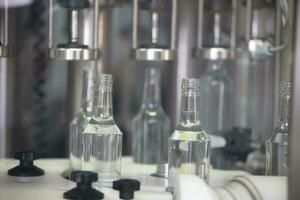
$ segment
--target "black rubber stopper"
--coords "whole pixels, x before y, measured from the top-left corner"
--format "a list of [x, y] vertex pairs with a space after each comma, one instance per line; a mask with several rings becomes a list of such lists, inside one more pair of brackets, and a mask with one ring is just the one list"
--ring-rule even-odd
[[14, 158], [19, 160], [20, 162], [19, 166], [17, 166], [9, 170], [8, 171], [8, 175], [20, 177], [30, 177], [41, 176], [45, 174], [44, 170], [35, 166], [34, 164], [34, 160], [38, 159], [39, 157], [35, 152], [31, 151], [22, 151], [17, 153], [16, 152]]
[[94, 172], [86, 171], [73, 171], [71, 174], [70, 179], [75, 182], [77, 183], [77, 184], [76, 188], [74, 188], [64, 193], [63, 196], [65, 199], [80, 200], [100, 200], [104, 198], [104, 194], [96, 189], [92, 188], [92, 183], [97, 181], [98, 179], [98, 174]]
[[70, 9], [77, 9], [88, 8], [90, 5], [89, 0], [58, 0], [58, 3], [63, 7]]
[[128, 179], [119, 179], [121, 180], [114, 181], [113, 184], [113, 189], [118, 190], [119, 192], [119, 197], [120, 199], [129, 200], [134, 199], [134, 192], [140, 190], [140, 182], [136, 180]]

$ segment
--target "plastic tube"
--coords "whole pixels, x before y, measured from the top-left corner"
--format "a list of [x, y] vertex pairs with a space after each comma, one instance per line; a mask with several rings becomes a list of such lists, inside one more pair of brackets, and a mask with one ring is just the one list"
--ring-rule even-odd
[[235, 177], [227, 184], [225, 186], [212, 188], [206, 184], [203, 180], [198, 177], [194, 175], [179, 175], [176, 180], [176, 183], [174, 189], [174, 193], [176, 200], [197, 200], [201, 199], [210, 200], [270, 200], [287, 200], [287, 177], [261, 176], [244, 175]]

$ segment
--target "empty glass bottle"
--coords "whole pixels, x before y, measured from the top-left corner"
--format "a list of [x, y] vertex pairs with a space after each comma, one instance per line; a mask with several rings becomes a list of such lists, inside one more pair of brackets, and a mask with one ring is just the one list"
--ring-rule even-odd
[[166, 163], [168, 154], [168, 139], [170, 132], [170, 121], [169, 119], [163, 110], [161, 104], [160, 74], [160, 68], [147, 68], [145, 78], [143, 99], [141, 107], [139, 112], [136, 116], [133, 121], [133, 156], [135, 163], [150, 164]]
[[83, 133], [83, 149], [82, 166], [83, 170], [94, 171], [98, 173], [98, 184], [101, 186], [111, 186], [112, 182], [120, 177], [121, 167], [122, 145], [122, 133], [116, 124], [113, 117], [112, 92], [112, 85], [113, 83], [112, 76], [108, 74], [100, 74], [99, 79], [95, 82], [94, 87], [95, 96], [94, 101], [94, 105], [91, 119]]
[[85, 70], [83, 73], [82, 89], [81, 106], [80, 111], [75, 117], [70, 124], [69, 129], [69, 152], [70, 168], [72, 171], [81, 169], [82, 144], [82, 134], [88, 123], [91, 118], [92, 111], [93, 107], [92, 102], [93, 104], [93, 71], [91, 70]]
[[266, 174], [271, 175], [286, 176], [288, 172], [288, 136], [289, 128], [290, 108], [291, 90], [291, 86], [290, 82], [285, 81], [281, 82], [280, 91], [279, 107], [278, 111], [277, 122], [273, 131], [270, 137], [266, 142]]
[[[232, 80], [227, 72], [226, 67], [224, 61], [208, 61], [208, 64], [204, 72], [200, 78], [200, 110], [201, 114], [200, 118], [203, 125], [204, 130], [209, 134], [221, 136], [233, 128], [233, 102], [234, 98], [233, 91], [233, 84]], [[211, 161], [214, 167], [221, 169], [227, 169], [232, 167], [229, 158], [225, 157], [222, 149], [214, 149], [212, 155]]]
[[180, 121], [176, 128], [174, 132], [171, 136], [169, 140], [169, 187], [172, 188], [174, 184], [175, 178], [177, 174], [194, 174], [199, 176], [207, 182], [209, 178], [210, 158], [211, 141], [207, 134], [203, 129], [200, 120], [200, 93], [199, 89], [200, 85], [200, 79], [183, 79], [182, 81], [181, 108]]
[[200, 110], [201, 114], [200, 118], [204, 128], [208, 134], [222, 135], [226, 131], [232, 129], [233, 113], [233, 84], [232, 80], [228, 74], [226, 68], [222, 65], [226, 64], [222, 61], [209, 61], [209, 62], [204, 72], [200, 78], [200, 94], [201, 92], [200, 101]]

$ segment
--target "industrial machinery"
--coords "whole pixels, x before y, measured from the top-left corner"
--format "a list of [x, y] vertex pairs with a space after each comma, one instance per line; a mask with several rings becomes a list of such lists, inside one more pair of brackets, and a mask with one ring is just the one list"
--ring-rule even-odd
[[[94, 60], [99, 58], [100, 54], [98, 46], [98, 31], [99, 1], [94, 1], [93, 5], [87, 0], [85, 1], [56, 1], [59, 5], [66, 9], [70, 18], [70, 31], [69, 40], [67, 43], [63, 43], [55, 44], [53, 40], [53, 36], [54, 26], [53, 21], [55, 21], [54, 13], [53, 8], [57, 3], [54, 1], [49, 1], [49, 56], [50, 58], [64, 60]], [[84, 26], [84, 22], [87, 20], [82, 19], [84, 9], [89, 11], [92, 6], [93, 9], [93, 18], [92, 22], [93, 26], [91, 26], [92, 30], [90, 35], [84, 36], [87, 38], [91, 38], [92, 42], [88, 46], [85, 42], [87, 41], [80, 41], [80, 39], [83, 40], [83, 37], [79, 35], [79, 31], [80, 27]]]
[[112, 199], [211, 200], [232, 200], [236, 199], [251, 200], [298, 200], [300, 195], [296, 187], [299, 182], [299, 146], [299, 86], [299, 17], [300, 3], [294, 0], [49, 0], [0, 0], [0, 199]]
[[[137, 60], [156, 61], [166, 61], [175, 59], [176, 53], [176, 44], [177, 22], [177, 0], [172, 0], [171, 4], [167, 1], [142, 1], [135, 0], [133, 3], [133, 15], [132, 21], [133, 25], [132, 32], [132, 49], [131, 53], [133, 58]], [[149, 44], [140, 42], [139, 33], [139, 26], [140, 13], [140, 9], [143, 9], [150, 13], [151, 23], [151, 39]], [[161, 26], [160, 19], [163, 13], [168, 11], [168, 7], [172, 7], [169, 10], [171, 26], [170, 24], [169, 28], [170, 32], [169, 41], [166, 46], [162, 45], [160, 39]]]

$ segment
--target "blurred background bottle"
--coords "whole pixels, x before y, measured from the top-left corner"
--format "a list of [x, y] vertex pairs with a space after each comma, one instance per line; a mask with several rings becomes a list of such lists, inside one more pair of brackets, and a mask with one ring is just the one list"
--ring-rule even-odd
[[[226, 68], [229, 63], [228, 61], [220, 61], [208, 61], [208, 65], [206, 67], [204, 72], [200, 78], [200, 111], [201, 115], [200, 118], [204, 129], [207, 133], [211, 135], [215, 135], [224, 137], [224, 133], [225, 133], [233, 129], [233, 109], [234, 93], [233, 82], [231, 78], [228, 73]], [[229, 158], [225, 158], [224, 152], [222, 152], [222, 149], [214, 149], [212, 154], [212, 158], [211, 162], [215, 168], [223, 169], [230, 168], [230, 163]]]
[[211, 141], [207, 134], [203, 129], [200, 120], [200, 79], [183, 79], [181, 89], [181, 109], [180, 120], [174, 132], [171, 136], [169, 140], [169, 186], [171, 189], [174, 185], [175, 178], [177, 174], [193, 174], [197, 175], [206, 181], [209, 179], [210, 157]]
[[161, 103], [160, 68], [154, 67], [150, 67], [146, 69], [145, 75], [144, 88], [143, 98], [140, 110], [133, 120], [132, 130], [133, 132], [133, 148], [132, 150], [133, 154], [134, 162], [138, 163], [147, 164], [153, 164], [166, 163], [168, 154], [168, 138], [170, 134], [170, 121], [168, 117], [165, 113], [162, 107]]
[[93, 79], [93, 71], [91, 70], [86, 69], [83, 73], [82, 79], [81, 106], [80, 111], [71, 122], [69, 128], [69, 151], [70, 169], [71, 171], [80, 170], [81, 168], [82, 145], [82, 134], [84, 130], [89, 122], [91, 118], [93, 107], [93, 100], [94, 96], [93, 89], [94, 91], [93, 84], [94, 80]]
[[122, 133], [116, 124], [113, 117], [112, 92], [112, 87], [113, 83], [112, 76], [108, 74], [100, 74], [99, 79], [95, 83], [95, 96], [92, 117], [83, 134], [83, 151], [82, 166], [84, 170], [94, 171], [98, 173], [98, 181], [100, 186], [111, 186], [112, 182], [120, 177], [122, 149]]
[[277, 120], [274, 130], [269, 138], [266, 142], [266, 174], [269, 175], [288, 176], [288, 140], [289, 124], [290, 112], [291, 106], [290, 108], [291, 90], [291, 83], [287, 81], [282, 81], [280, 87], [280, 93], [279, 106]]

